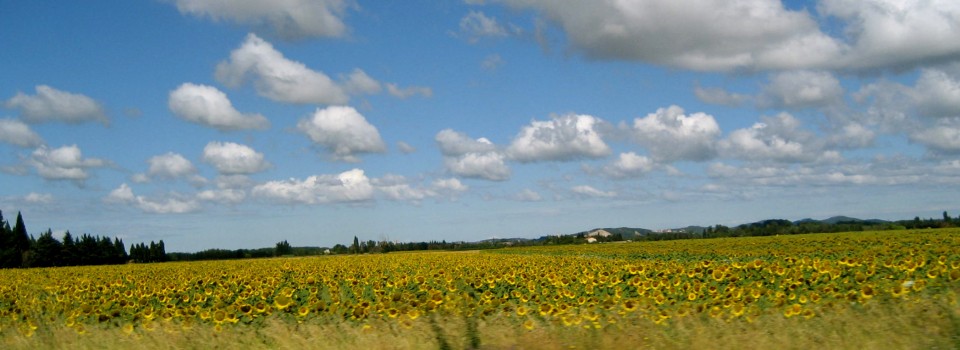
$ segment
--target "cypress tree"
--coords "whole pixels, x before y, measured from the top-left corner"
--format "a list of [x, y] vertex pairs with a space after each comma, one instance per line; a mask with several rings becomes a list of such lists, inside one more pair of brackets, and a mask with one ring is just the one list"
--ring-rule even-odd
[[18, 212], [16, 223], [13, 229], [12, 246], [13, 252], [11, 258], [13, 259], [11, 262], [14, 267], [19, 267], [23, 266], [23, 259], [25, 255], [30, 248], [30, 238], [27, 232], [21, 213]]

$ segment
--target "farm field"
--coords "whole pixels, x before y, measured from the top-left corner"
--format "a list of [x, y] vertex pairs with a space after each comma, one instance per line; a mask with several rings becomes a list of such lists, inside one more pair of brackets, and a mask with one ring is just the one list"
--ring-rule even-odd
[[960, 346], [960, 229], [869, 232], [517, 248], [477, 252], [437, 252], [82, 267], [0, 270], [0, 347], [7, 349], [62, 348], [388, 348], [405, 349], [520, 348], [540, 349], [597, 348], [812, 348], [903, 349], [954, 348]]

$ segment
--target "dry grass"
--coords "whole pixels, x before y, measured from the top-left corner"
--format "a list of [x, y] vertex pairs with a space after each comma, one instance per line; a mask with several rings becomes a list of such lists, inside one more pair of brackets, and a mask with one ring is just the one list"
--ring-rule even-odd
[[[522, 327], [516, 318], [504, 317], [482, 320], [474, 320], [451, 316], [435, 318], [422, 317], [404, 326], [392, 320], [372, 321], [366, 324], [350, 322], [300, 324], [275, 319], [258, 326], [230, 325], [218, 330], [208, 324], [187, 329], [175, 324], [161, 324], [153, 331], [139, 329], [128, 335], [116, 327], [89, 327], [84, 335], [70, 328], [40, 329], [30, 338], [12, 329], [0, 330], [0, 347], [6, 349], [259, 349], [468, 349], [479, 343], [478, 349], [618, 349], [623, 348], [658, 349], [951, 349], [960, 347], [960, 310], [955, 302], [926, 300], [884, 305], [877, 304], [863, 308], [843, 306], [828, 314], [809, 319], [771, 314], [761, 316], [751, 322], [741, 319], [730, 321], [711, 319], [705, 316], [692, 316], [658, 325], [644, 319], [630, 318], [598, 328], [579, 326], [567, 327], [554, 320], [538, 319], [532, 331]], [[470, 322], [475, 322], [475, 331], [471, 332]]]

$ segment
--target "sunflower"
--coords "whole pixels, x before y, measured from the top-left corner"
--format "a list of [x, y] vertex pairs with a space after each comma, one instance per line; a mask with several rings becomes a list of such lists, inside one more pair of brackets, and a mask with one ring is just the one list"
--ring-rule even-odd
[[639, 305], [636, 301], [632, 300], [626, 300], [622, 305], [623, 309], [629, 312], [633, 312], [637, 309]]
[[213, 321], [217, 324], [221, 324], [222, 323], [226, 320], [227, 316], [227, 315], [226, 311], [222, 310], [216, 310], [213, 314], [213, 318], [212, 316]]
[[289, 296], [285, 295], [280, 295], [274, 299], [274, 304], [279, 310], [283, 310], [292, 305], [293, 301]]
[[300, 317], [306, 317], [310, 312], [310, 308], [309, 308], [306, 306], [300, 306], [297, 311], [297, 315]]

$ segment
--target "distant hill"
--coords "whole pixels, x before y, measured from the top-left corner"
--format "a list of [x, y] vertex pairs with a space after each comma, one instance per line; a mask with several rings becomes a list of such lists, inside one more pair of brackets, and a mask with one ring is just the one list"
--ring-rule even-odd
[[587, 231], [584, 231], [573, 234], [575, 236], [582, 234], [585, 237], [593, 237], [597, 236], [602, 237], [606, 237], [618, 234], [622, 236], [624, 240], [630, 240], [653, 233], [654, 231], [648, 229], [640, 228], [618, 227], [620, 228], [599, 228]]
[[822, 220], [816, 220], [808, 218], [799, 220], [794, 222], [794, 224], [811, 223], [820, 223], [833, 225], [846, 222], [864, 223], [881, 224], [886, 223], [890, 223], [889, 221], [877, 219], [869, 219], [865, 220], [846, 216], [835, 216]]

